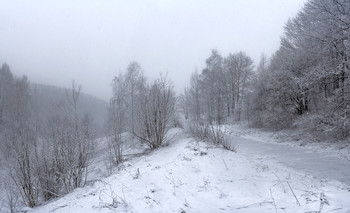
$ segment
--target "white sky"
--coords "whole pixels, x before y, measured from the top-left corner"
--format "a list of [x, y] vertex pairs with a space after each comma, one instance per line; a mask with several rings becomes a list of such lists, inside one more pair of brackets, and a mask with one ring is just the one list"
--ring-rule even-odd
[[169, 78], [173, 80], [179, 93], [188, 84], [190, 75], [197, 67], [200, 71], [205, 65], [205, 59], [209, 57], [211, 49], [216, 48], [221, 54], [226, 55], [231, 52], [245, 51], [257, 64], [262, 51], [269, 56], [278, 49], [284, 25], [289, 18], [295, 16], [307, 0], [150, 0], [0, 0], [0, 64], [7, 62], [16, 75], [26, 74], [32, 82], [69, 87], [73, 79], [82, 85], [83, 91], [107, 100], [111, 97], [111, 82], [114, 76], [125, 70], [130, 61], [136, 60], [140, 63], [146, 76], [152, 79], [159, 76], [161, 72], [168, 72]]

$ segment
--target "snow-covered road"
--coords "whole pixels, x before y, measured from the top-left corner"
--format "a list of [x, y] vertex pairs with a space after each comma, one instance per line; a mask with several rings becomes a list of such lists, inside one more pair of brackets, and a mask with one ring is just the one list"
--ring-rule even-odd
[[295, 147], [284, 144], [266, 142], [262, 140], [257, 140], [240, 136], [231, 135], [231, 140], [237, 147], [240, 153], [255, 158], [263, 157], [265, 161], [270, 161], [278, 163], [296, 170], [306, 174], [312, 175], [318, 178], [324, 179], [337, 180], [343, 183], [350, 185], [350, 161], [340, 156], [339, 153], [333, 152], [332, 153], [326, 152], [319, 152], [299, 147]]

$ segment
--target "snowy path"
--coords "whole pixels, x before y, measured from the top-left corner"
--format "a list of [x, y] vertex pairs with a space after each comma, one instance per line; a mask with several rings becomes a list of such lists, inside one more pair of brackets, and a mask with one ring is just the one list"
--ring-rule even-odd
[[294, 147], [283, 144], [265, 142], [261, 140], [253, 140], [255, 139], [230, 135], [233, 142], [237, 147], [240, 153], [255, 158], [263, 158], [268, 161], [275, 162], [296, 170], [306, 174], [312, 175], [318, 178], [324, 179], [337, 180], [343, 183], [350, 185], [350, 161], [343, 158], [337, 153], [322, 153], [298, 147]]

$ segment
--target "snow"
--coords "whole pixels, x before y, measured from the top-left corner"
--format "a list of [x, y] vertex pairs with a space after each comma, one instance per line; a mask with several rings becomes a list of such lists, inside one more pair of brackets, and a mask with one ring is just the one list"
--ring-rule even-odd
[[299, 128], [293, 129], [288, 129], [277, 131], [266, 130], [257, 128], [249, 128], [246, 122], [236, 123], [237, 124], [223, 125], [221, 126], [228, 135], [237, 136], [241, 138], [252, 139], [260, 142], [276, 144], [276, 143], [285, 145], [289, 146], [302, 148], [313, 152], [332, 153], [336, 153], [341, 154], [345, 156], [350, 156], [350, 140], [348, 139], [343, 141], [335, 139], [331, 137], [314, 136], [318, 134], [312, 134], [309, 132]]
[[257, 158], [264, 158], [265, 161], [270, 162], [270, 161], [275, 162], [304, 173], [314, 175], [315, 177], [332, 180], [332, 179], [340, 181], [347, 184], [350, 184], [350, 161], [347, 160], [341, 157], [336, 153], [332, 154], [328, 153], [321, 153], [303, 149], [296, 147], [284, 146], [280, 144], [275, 144], [265, 143], [249, 139], [232, 136], [232, 140], [234, 140], [237, 145], [239, 150], [246, 155], [254, 156]]
[[[28, 211], [33, 213], [50, 212], [140, 212], [260, 212], [317, 212], [321, 210], [325, 212], [350, 212], [350, 196], [349, 185], [331, 178], [321, 179], [306, 171], [280, 161], [279, 156], [272, 156], [273, 148], [275, 153], [287, 154], [282, 152], [287, 146], [278, 145], [264, 149], [259, 153], [255, 152], [269, 143], [263, 143], [254, 151], [249, 152], [259, 141], [243, 147], [244, 142], [249, 144], [249, 139], [239, 138], [233, 138], [234, 143], [239, 143], [237, 154], [203, 142], [197, 142], [179, 129], [173, 129], [172, 132], [178, 136], [169, 145], [138, 157], [131, 158], [122, 165], [111, 176], [93, 181], [84, 188], [80, 188], [61, 198]], [[101, 161], [98, 165], [102, 165]]]

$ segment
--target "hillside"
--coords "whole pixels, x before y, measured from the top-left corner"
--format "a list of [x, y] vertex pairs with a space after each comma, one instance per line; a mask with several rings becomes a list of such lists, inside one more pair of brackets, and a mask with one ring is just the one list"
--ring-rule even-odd
[[[41, 117], [42, 119], [47, 118], [49, 114], [54, 112], [57, 113], [57, 110], [62, 103], [66, 100], [66, 94], [70, 92], [69, 89], [46, 85], [32, 83], [31, 86], [32, 103], [34, 106], [34, 110], [37, 114], [37, 117]], [[104, 127], [107, 114], [107, 110], [108, 104], [107, 102], [99, 98], [82, 92], [79, 97], [78, 106], [78, 110], [81, 117], [87, 114], [91, 115], [97, 130], [96, 130], [98, 135], [103, 135], [103, 127]]]
[[[241, 151], [238, 146], [238, 153], [230, 151], [202, 142], [197, 142], [179, 129], [172, 129], [171, 134], [176, 134], [174, 141], [167, 146], [158, 149], [148, 154], [132, 158], [122, 164], [117, 171], [110, 176], [94, 182], [46, 205], [32, 209], [28, 212], [38, 213], [45, 212], [171, 212], [350, 212], [349, 193], [349, 186], [338, 181], [330, 179], [321, 179], [299, 169], [288, 166], [271, 157], [269, 153], [265, 155], [252, 155], [247, 153], [247, 149]], [[282, 151], [286, 146], [275, 144], [276, 152]], [[235, 136], [233, 143], [238, 140], [246, 140]], [[104, 144], [103, 139], [100, 144]]]

